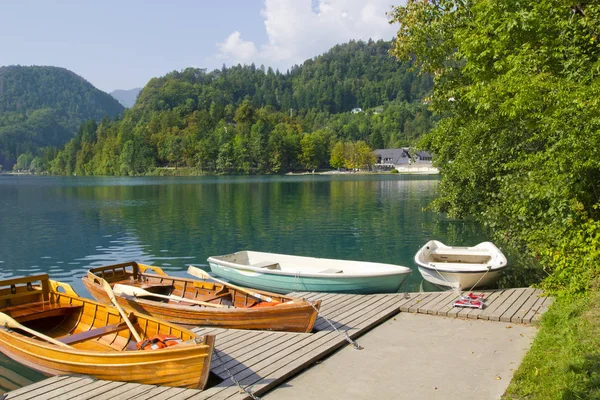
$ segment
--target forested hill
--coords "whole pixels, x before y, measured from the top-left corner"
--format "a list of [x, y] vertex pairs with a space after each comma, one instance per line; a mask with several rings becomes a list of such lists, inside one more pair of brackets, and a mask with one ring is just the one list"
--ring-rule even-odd
[[210, 110], [210, 106], [223, 107], [230, 105], [237, 107], [244, 99], [249, 99], [254, 107], [272, 106], [279, 110], [315, 110], [333, 113], [347, 112], [356, 107], [367, 108], [375, 107], [394, 100], [411, 102], [422, 98], [432, 87], [431, 78], [419, 76], [416, 71], [409, 71], [410, 64], [399, 62], [388, 53], [392, 45], [389, 41], [367, 42], [353, 41], [346, 44], [336, 46], [327, 53], [309, 60], [285, 73], [262, 67], [258, 68], [254, 65], [225, 68], [208, 73], [202, 69], [188, 68], [181, 72], [175, 71], [163, 77], [152, 79], [140, 93], [136, 106], [142, 110], [161, 111], [178, 107]]
[[81, 77], [64, 68], [44, 66], [9, 66], [0, 68], [0, 165], [9, 170], [16, 161], [18, 155], [26, 153], [34, 155], [47, 146], [62, 146], [74, 136], [83, 122], [92, 119], [99, 121], [106, 116], [113, 117], [123, 112], [124, 108], [119, 102], [106, 93], [99, 90]]
[[432, 118], [422, 100], [432, 85], [430, 76], [421, 76], [410, 68], [410, 63], [400, 63], [389, 54], [391, 42], [358, 41], [336, 46], [328, 52], [284, 73], [253, 65], [224, 68], [207, 73], [204, 69], [189, 68], [152, 79], [140, 93], [133, 108], [127, 110], [120, 120], [82, 126], [78, 136], [67, 144], [50, 166], [52, 173], [86, 175], [127, 175], [149, 173], [156, 167], [189, 167], [211, 173], [283, 173], [291, 170], [339, 167], [356, 168], [369, 163], [370, 148], [406, 146], [431, 129]]

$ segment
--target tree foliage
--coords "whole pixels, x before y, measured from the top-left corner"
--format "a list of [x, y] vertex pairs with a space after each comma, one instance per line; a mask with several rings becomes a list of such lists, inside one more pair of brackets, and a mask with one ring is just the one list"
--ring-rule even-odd
[[406, 5], [394, 9], [392, 19], [401, 24], [393, 53], [401, 59], [414, 59], [423, 71], [434, 74], [435, 83], [430, 105], [441, 118], [436, 128], [424, 138], [422, 145], [434, 152], [443, 176], [440, 195], [433, 206], [454, 216], [474, 215], [487, 224], [502, 238], [521, 246], [539, 259], [548, 272], [556, 272], [546, 283], [556, 290], [563, 288], [572, 293], [583, 292], [600, 274], [597, 235], [587, 232], [598, 225], [600, 195], [600, 5], [595, 2], [567, 2], [560, 0], [546, 0], [517, 2], [509, 0], [490, 2], [482, 0], [409, 0]]
[[[50, 146], [57, 147], [62, 146], [73, 137], [82, 123], [89, 119], [100, 120], [106, 115], [112, 118], [121, 113], [124, 109], [117, 101], [107, 94], [95, 88], [91, 84], [72, 72], [62, 68], [35, 66], [30, 67], [20, 66], [0, 67], [0, 164], [9, 169], [17, 162], [17, 158], [23, 154], [35, 154], [43, 161], [44, 148]], [[39, 163], [37, 169], [44, 168]]]
[[[369, 41], [337, 46], [327, 53], [293, 68], [285, 74], [253, 65], [225, 68], [208, 73], [204, 70], [191, 68], [152, 79], [140, 94], [135, 105], [116, 121], [104, 120], [99, 124], [95, 135], [88, 132], [90, 126], [81, 131], [60, 153], [52, 165], [53, 172], [59, 174], [145, 174], [156, 168], [178, 168], [182, 166], [196, 168], [204, 173], [239, 174], [265, 173], [276, 174], [301, 169], [312, 170], [329, 167], [332, 145], [339, 140], [350, 143], [362, 142], [370, 148], [408, 145], [430, 130], [434, 122], [422, 99], [431, 87], [430, 76], [419, 76], [410, 69], [411, 62], [401, 63], [390, 56], [391, 42]], [[364, 108], [366, 112], [350, 113], [357, 106]]]

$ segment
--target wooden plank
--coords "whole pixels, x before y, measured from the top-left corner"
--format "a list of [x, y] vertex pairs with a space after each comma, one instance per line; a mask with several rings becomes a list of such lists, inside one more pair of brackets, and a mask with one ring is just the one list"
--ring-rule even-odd
[[409, 301], [405, 302], [401, 305], [400, 305], [399, 309], [404, 312], [409, 312], [410, 308], [417, 304], [427, 297], [428, 297], [429, 293], [419, 293], [414, 296], [411, 295], [411, 297]]
[[502, 304], [497, 307], [492, 311], [487, 314], [488, 320], [499, 321], [504, 312], [511, 307], [514, 302], [520, 297], [523, 291], [522, 289], [513, 289], [512, 293], [507, 297], [505, 299]]
[[480, 292], [484, 294], [484, 309], [472, 309], [467, 315], [467, 319], [486, 319], [481, 317], [481, 315], [486, 312], [487, 308], [496, 301], [499, 296], [505, 291], [502, 290], [498, 290], [491, 292]]
[[515, 313], [511, 319], [511, 322], [516, 323], [523, 323], [523, 318], [531, 309], [538, 299], [542, 292], [540, 289], [534, 289], [532, 294], [516, 313]]
[[132, 399], [139, 400], [145, 400], [154, 399], [164, 392], [173, 388], [165, 386], [154, 386], [148, 385], [149, 389], [145, 392], [136, 394], [135, 396], [130, 399], [134, 400]]
[[126, 382], [116, 381], [98, 381], [103, 383], [103, 385], [98, 386], [93, 389], [85, 391], [85, 392], [78, 395], [74, 397], [66, 397], [70, 400], [86, 400], [96, 398], [96, 396], [102, 399], [108, 398], [103, 395], [107, 392], [115, 388], [122, 386], [126, 384]]
[[72, 377], [70, 376], [66, 379], [61, 381], [59, 385], [51, 385], [47, 386], [42, 394], [37, 391], [32, 392], [28, 393], [26, 397], [21, 396], [17, 398], [20, 400], [24, 400], [32, 397], [28, 397], [33, 395], [35, 399], [42, 398], [50, 399], [54, 399], [63, 393], [67, 392], [67, 393], [80, 387], [84, 387], [93, 381], [93, 378], [81, 377]]
[[532, 322], [538, 311], [540, 309], [546, 298], [544, 297], [539, 297], [536, 302], [531, 308], [527, 314], [523, 318], [523, 322], [526, 323], [532, 323]]
[[[236, 374], [241, 371], [268, 357], [271, 352], [277, 353], [282, 356], [289, 353], [289, 349], [297, 347], [299, 343], [307, 345], [311, 342], [316, 334], [314, 334], [309, 337], [303, 336], [299, 336], [296, 340], [283, 342], [284, 343], [265, 349], [258, 349], [249, 354], [248, 354], [233, 361], [239, 361], [242, 364], [237, 364], [233, 362], [226, 362], [226, 367], [229, 368], [232, 374]], [[349, 318], [360, 318], [359, 314], [354, 313], [351, 308], [339, 315], [344, 317], [346, 313]], [[384, 298], [372, 297], [368, 303], [379, 302]], [[334, 330], [318, 332], [326, 334], [334, 333], [339, 336]], [[396, 299], [391, 298], [387, 298], [392, 302]], [[367, 302], [363, 302], [360, 304], [364, 304]], [[247, 357], [251, 355], [251, 359]]]
[[[303, 346], [299, 344], [301, 351], [291, 351], [291, 357], [280, 358], [280, 360], [275, 361], [271, 358], [265, 360], [259, 364], [253, 365], [252, 368], [235, 377], [242, 378], [239, 382], [243, 385], [250, 385], [254, 384], [254, 392], [258, 394], [277, 384], [288, 376], [311, 364], [316, 360], [344, 345], [346, 341], [338, 335], [329, 334], [324, 336], [313, 342]], [[355, 337], [390, 316], [398, 313], [398, 309], [394, 306], [397, 299], [392, 299], [388, 298], [386, 302], [382, 303], [379, 308], [361, 320], [356, 321], [355, 325], [356, 329], [350, 337]], [[235, 388], [229, 388], [220, 393], [210, 396], [211, 399], [225, 399], [237, 394]], [[279, 379], [274, 379], [274, 375], [280, 375]], [[294, 357], [295, 359], [289, 360]]]
[[[284, 359], [283, 363], [286, 364], [297, 358], [299, 354], [305, 353], [311, 349], [323, 346], [331, 352], [334, 348], [326, 344], [332, 340], [338, 347], [346, 343], [345, 338], [336, 332], [320, 332], [307, 340], [303, 339], [291, 345], [286, 346], [282, 348], [271, 348], [268, 353], [263, 353], [262, 357], [255, 358], [252, 363], [246, 363], [242, 366], [233, 367], [231, 371], [235, 375], [236, 379], [240, 380], [257, 373], [263, 368], [273, 364], [278, 360]], [[397, 299], [393, 297], [381, 297], [375, 300], [379, 300], [379, 310], [384, 310], [388, 313], [396, 314], [398, 310], [395, 306]], [[368, 322], [374, 319], [367, 316], [355, 316], [353, 326], [366, 321]], [[217, 387], [209, 389], [210, 392], [217, 392], [218, 388], [224, 386], [220, 384]], [[266, 373], [262, 373], [263, 376], [267, 377]], [[373, 314], [376, 310], [370, 312]]]
[[[14, 391], [7, 394], [6, 399], [24, 400], [44, 397], [46, 393], [51, 392], [57, 388], [60, 388], [71, 383], [73, 378], [69, 376], [57, 376]], [[77, 381], [83, 378], [75, 378]]]
[[137, 394], [143, 393], [148, 391], [150, 385], [145, 385], [137, 383], [127, 383], [124, 385], [120, 386], [102, 394], [102, 398], [113, 400], [126, 400], [130, 399]]
[[540, 321], [542, 316], [544, 312], [546, 312], [553, 302], [554, 299], [551, 297], [546, 297], [545, 300], [542, 305], [532, 319], [532, 322], [536, 322], [536, 323]]
[[[224, 355], [221, 353], [217, 353], [224, 362], [227, 368], [235, 366], [238, 362], [244, 362], [250, 359], [249, 357], [260, 356], [265, 351], [261, 347], [262, 344], [266, 343], [272, 346], [278, 344], [289, 344], [290, 342], [299, 338], [303, 340], [307, 338], [307, 335], [303, 334], [296, 334], [293, 336], [287, 335], [280, 335], [274, 339], [270, 338], [263, 338], [259, 341], [254, 343], [246, 348], [242, 354], [231, 354]], [[339, 308], [334, 314], [329, 316], [335, 318], [346, 313], [350, 310], [355, 310], [353, 304], [349, 304], [344, 307]], [[322, 320], [321, 319], [319, 328], [323, 329], [330, 326], [326, 321]], [[211, 370], [221, 376], [225, 371], [218, 368]], [[369, 300], [372, 301], [377, 301], [376, 297]], [[219, 357], [213, 358], [219, 363]], [[360, 303], [364, 305], [365, 301]]]
[[90, 382], [84, 385], [77, 389], [71, 390], [67, 393], [59, 394], [61, 395], [56, 396], [54, 400], [65, 400], [77, 398], [79, 396], [85, 394], [106, 385], [110, 382], [101, 380], [95, 380], [90, 378]]
[[530, 297], [534, 295], [534, 289], [527, 289], [523, 290], [521, 294], [508, 309], [504, 311], [500, 318], [500, 322], [510, 322], [514, 315], [520, 310]]
[[482, 319], [487, 320], [489, 319], [489, 315], [494, 312], [497, 308], [501, 306], [507, 298], [515, 292], [510, 289], [499, 291], [497, 296], [492, 297], [491, 295], [487, 302], [485, 308], [478, 313], [473, 314], [478, 314], [478, 319]]
[[442, 296], [443, 292], [430, 292], [429, 296], [425, 299], [424, 299], [420, 302], [409, 309], [409, 311], [414, 312], [427, 314], [428, 306], [430, 306], [432, 302], [433, 303], [437, 302], [441, 296]]
[[450, 299], [455, 297], [455, 293], [450, 291], [441, 292], [436, 298], [435, 300], [429, 303], [427, 308], [424, 313], [434, 315], [437, 313], [438, 309], [442, 307], [447, 305]]
[[[155, 400], [170, 400], [175, 398], [180, 394], [184, 392], [188, 392], [189, 389], [184, 388], [180, 388], [168, 387], [167, 390], [157, 393], [150, 399]], [[150, 397], [145, 397], [146, 394], [144, 394], [139, 398], [148, 398]]]

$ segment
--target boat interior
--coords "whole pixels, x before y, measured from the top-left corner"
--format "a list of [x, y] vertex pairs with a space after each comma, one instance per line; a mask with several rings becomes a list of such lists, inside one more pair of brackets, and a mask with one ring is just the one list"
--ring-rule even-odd
[[[142, 298], [148, 300], [169, 304], [202, 307], [192, 302], [186, 302], [186, 300], [198, 301], [238, 308], [246, 308], [268, 306], [273, 306], [291, 300], [287, 298], [269, 293], [267, 295], [272, 298], [275, 302], [264, 302], [246, 293], [225, 285], [213, 282], [169, 276], [160, 268], [132, 262], [91, 269], [88, 274], [88, 279], [103, 278], [113, 287], [117, 284], [135, 287], [150, 293]], [[152, 293], [170, 298], [151, 296]], [[258, 290], [254, 290], [259, 293], [265, 293]]]
[[482, 251], [469, 251], [453, 248], [434, 248], [425, 257], [424, 261], [442, 263], [453, 263], [476, 264], [485, 264], [491, 262], [492, 258], [488, 252]]
[[[17, 324], [33, 330], [72, 347], [82, 350], [101, 351], [116, 351], [137, 350], [137, 343], [119, 313], [113, 309], [78, 297], [70, 285], [49, 280], [47, 273], [38, 275], [0, 281], [0, 312], [13, 319]], [[159, 333], [177, 334], [159, 323], [147, 320], [140, 321], [131, 313], [129, 319], [141, 337], [147, 337]], [[9, 329], [30, 337], [34, 335], [16, 326], [4, 326], [0, 329]], [[193, 337], [184, 337], [186, 332], [179, 332], [181, 339], [188, 340]]]

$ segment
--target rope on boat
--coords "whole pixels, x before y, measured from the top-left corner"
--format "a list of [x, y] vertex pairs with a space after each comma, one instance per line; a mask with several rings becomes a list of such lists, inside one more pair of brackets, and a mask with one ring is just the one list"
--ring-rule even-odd
[[230, 380], [236, 385], [244, 392], [250, 396], [253, 400], [261, 400], [261, 398], [256, 396], [250, 389], [246, 388], [240, 384], [237, 380], [223, 361], [219, 352], [216, 348], [213, 348], [214, 352], [219, 360], [219, 361], [229, 376]]
[[[352, 340], [346, 331], [340, 331], [329, 319], [322, 315], [319, 316], [324, 319], [324, 320], [350, 344], [357, 350], [361, 350], [364, 348], [359, 345], [356, 341]], [[300, 278], [301, 272], [297, 271], [295, 274], [291, 289], [292, 289], [292, 292], [300, 291], [300, 286], [296, 284], [298, 283], [299, 285], [301, 277]], [[307, 302], [319, 313], [319, 310], [315, 307], [314, 302], [304, 299], [303, 300]]]
[[[440, 273], [435, 264], [435, 263], [430, 264], [433, 266], [435, 270], [438, 274], [448, 285], [452, 290], [456, 293], [459, 300], [464, 299], [463, 292], [463, 290], [462, 292], [459, 284], [456, 288], [447, 280], [446, 279], [442, 273]], [[472, 292], [473, 290], [479, 283], [487, 274], [487, 273], [491, 271], [491, 265], [488, 265], [486, 271], [479, 279], [471, 288], [468, 292]]]

